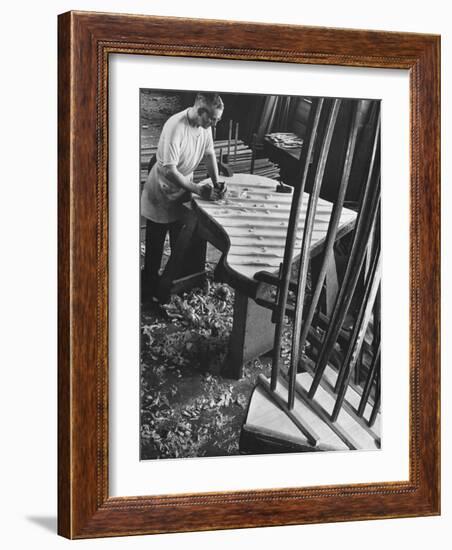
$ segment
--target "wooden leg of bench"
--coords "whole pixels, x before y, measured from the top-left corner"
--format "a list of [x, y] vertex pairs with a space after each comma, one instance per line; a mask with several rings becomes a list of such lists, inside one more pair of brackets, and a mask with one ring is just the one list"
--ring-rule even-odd
[[275, 325], [271, 322], [272, 310], [260, 306], [253, 300], [238, 291], [235, 291], [233, 325], [229, 345], [229, 349], [223, 374], [228, 377], [238, 379], [243, 376], [243, 364], [268, 352], [273, 348]]

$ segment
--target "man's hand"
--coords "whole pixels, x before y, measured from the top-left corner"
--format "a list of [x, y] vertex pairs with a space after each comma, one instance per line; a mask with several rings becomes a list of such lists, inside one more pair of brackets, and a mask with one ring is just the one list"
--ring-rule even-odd
[[199, 184], [198, 183], [196, 192], [201, 198], [205, 200], [209, 200], [211, 196], [213, 189], [213, 184], [209, 182], [204, 182], [206, 183]]

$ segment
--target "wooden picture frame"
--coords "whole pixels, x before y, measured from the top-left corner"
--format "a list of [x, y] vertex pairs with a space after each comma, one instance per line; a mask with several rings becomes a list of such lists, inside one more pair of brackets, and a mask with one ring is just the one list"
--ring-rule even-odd
[[[58, 422], [58, 533], [69, 538], [79, 538], [342, 521], [433, 515], [440, 514], [440, 305], [440, 211], [440, 115], [440, 37], [431, 35], [304, 27], [82, 12], [70, 12], [59, 16], [58, 193], [59, 222], [58, 265], [59, 314], [58, 319]], [[110, 497], [108, 487], [108, 228], [108, 78], [109, 54], [174, 56], [267, 61], [306, 64], [405, 69], [410, 73], [410, 374], [409, 481], [210, 493]]]

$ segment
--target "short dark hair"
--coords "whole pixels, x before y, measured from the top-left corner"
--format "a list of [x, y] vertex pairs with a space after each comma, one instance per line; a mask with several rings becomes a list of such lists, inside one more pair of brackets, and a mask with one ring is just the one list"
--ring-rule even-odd
[[213, 108], [218, 109], [224, 109], [224, 104], [219, 94], [215, 92], [198, 92], [196, 98], [196, 103], [203, 103], [208, 105]]

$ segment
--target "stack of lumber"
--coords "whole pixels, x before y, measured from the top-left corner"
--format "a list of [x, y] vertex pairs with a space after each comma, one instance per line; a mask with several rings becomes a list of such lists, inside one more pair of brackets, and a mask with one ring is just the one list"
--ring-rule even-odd
[[[242, 140], [238, 140], [236, 147], [234, 141], [230, 141], [229, 156], [228, 153], [228, 140], [217, 140], [214, 144], [217, 158], [218, 160], [221, 150], [223, 155], [228, 156], [227, 163], [234, 173], [250, 173], [251, 169], [252, 150]], [[261, 159], [255, 159], [254, 164], [254, 174], [272, 179], [279, 179], [279, 167], [266, 158]], [[194, 178], [195, 182], [205, 179], [207, 171], [203, 162], [198, 167], [194, 174]]]
[[[242, 140], [237, 140], [237, 148], [234, 141], [230, 141], [229, 156], [229, 162], [227, 163], [234, 173], [250, 173], [251, 169], [252, 151]], [[271, 179], [279, 179], [279, 167], [266, 158], [255, 159], [253, 173], [257, 175], [264, 176]], [[152, 155], [156, 153], [157, 147], [149, 145], [145, 141], [142, 143], [141, 156], [141, 181], [143, 184], [147, 176], [148, 164]], [[219, 159], [220, 149], [223, 155], [227, 155], [228, 151], [228, 140], [218, 140], [214, 142], [217, 159]], [[199, 182], [207, 177], [207, 169], [203, 161], [194, 172], [194, 181]]]
[[303, 144], [303, 139], [299, 137], [299, 136], [292, 132], [280, 132], [278, 133], [274, 133], [266, 134], [265, 138], [267, 138], [272, 142], [285, 149], [300, 149]]

